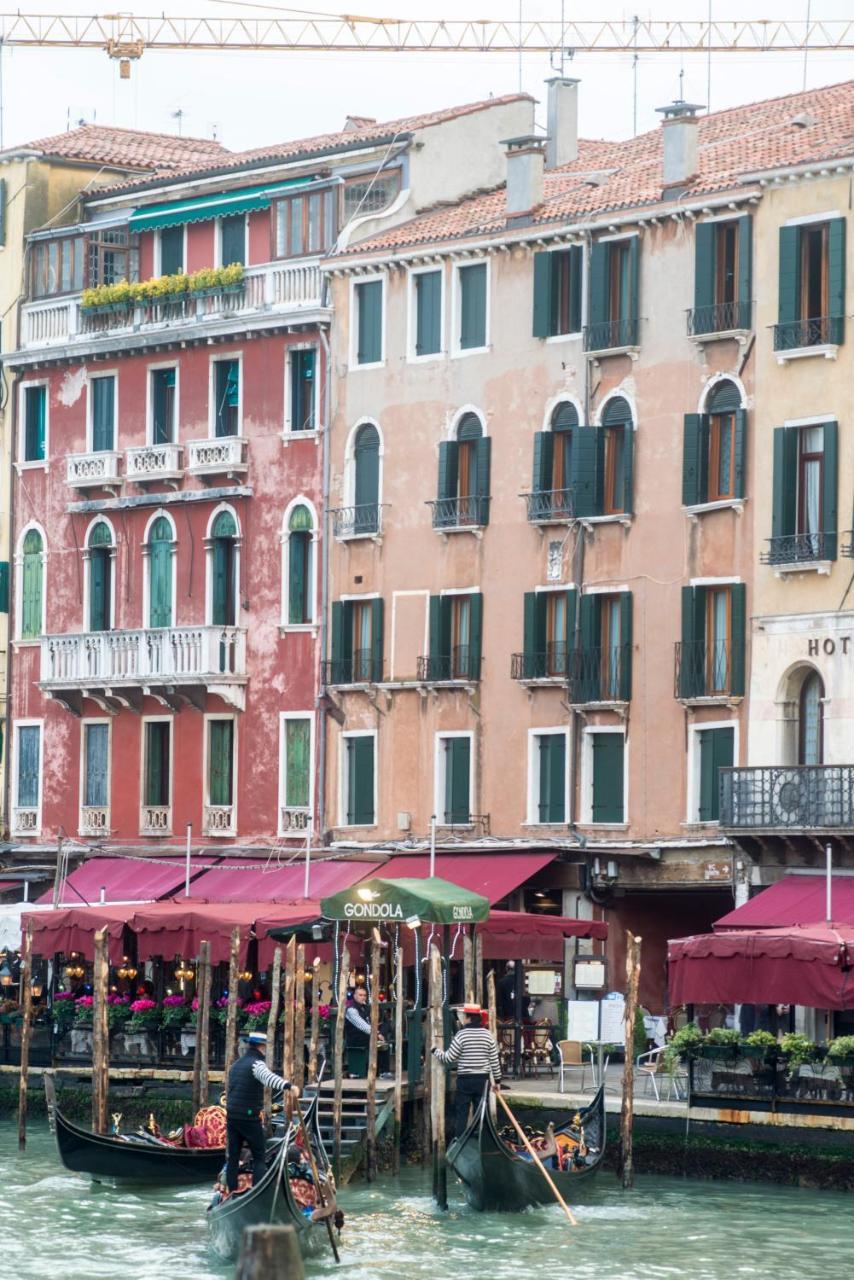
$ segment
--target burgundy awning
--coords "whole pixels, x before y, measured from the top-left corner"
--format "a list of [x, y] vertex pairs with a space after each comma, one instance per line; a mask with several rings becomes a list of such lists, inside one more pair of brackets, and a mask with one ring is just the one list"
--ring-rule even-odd
[[[148, 860], [96, 856], [88, 860], [71, 872], [63, 886], [61, 906], [93, 906], [101, 903], [101, 889], [106, 903], [152, 902], [172, 894], [185, 883], [186, 863], [184, 858]], [[205, 856], [192, 856], [191, 861], [191, 877], [210, 867], [216, 859]], [[53, 892], [52, 888], [38, 898], [38, 903], [52, 903]]]
[[[764, 889], [744, 904], [714, 922], [714, 929], [767, 928], [812, 924], [824, 920], [826, 915], [826, 877], [818, 875], [788, 875]], [[831, 886], [832, 919], [834, 923], [854, 925], [854, 877], [833, 876]]]
[[[256, 932], [258, 939], [258, 965], [260, 970], [268, 970], [272, 966], [274, 950], [278, 946], [282, 947], [284, 955], [285, 942], [267, 936], [270, 929], [310, 924], [321, 919], [320, 899], [300, 899], [293, 902], [267, 905], [264, 913], [256, 922]], [[332, 959], [332, 947], [330, 942], [324, 943], [312, 943], [306, 952], [306, 962], [310, 965], [316, 955], [325, 961]], [[351, 961], [355, 957], [351, 953]]]
[[564, 941], [568, 936], [604, 940], [608, 934], [607, 922], [547, 915], [492, 910], [487, 922], [477, 926], [477, 931], [482, 940], [484, 959], [524, 959], [534, 961], [564, 961]]
[[210, 942], [211, 961], [215, 964], [228, 961], [230, 953], [230, 935], [235, 926], [240, 930], [240, 963], [245, 966], [249, 939], [257, 916], [265, 909], [266, 904], [252, 903], [228, 904], [194, 904], [186, 902], [163, 902], [135, 910], [131, 926], [137, 935], [138, 958], [143, 960], [159, 957], [181, 956], [185, 959], [197, 958], [202, 940]]
[[[180, 901], [217, 903], [272, 902], [291, 902], [303, 896], [305, 869], [303, 860], [284, 866], [273, 865], [260, 871], [256, 860], [249, 865], [257, 869], [243, 868], [236, 859], [229, 859], [227, 863], [210, 869], [192, 883], [188, 900], [182, 894]], [[313, 898], [329, 896], [375, 874], [381, 863], [349, 861], [340, 858], [313, 861], [310, 870], [309, 890]]]
[[120, 963], [123, 955], [123, 934], [125, 926], [136, 908], [131, 904], [87, 907], [61, 908], [54, 910], [24, 912], [21, 919], [22, 931], [26, 929], [27, 921], [33, 920], [33, 953], [45, 957], [51, 957], [57, 953], [78, 952], [90, 961], [94, 958], [94, 933], [105, 926], [108, 932], [108, 951], [110, 962], [114, 964]]
[[684, 1004], [783, 1003], [830, 1010], [854, 1009], [854, 927], [813, 925], [780, 929], [730, 930], [673, 940], [668, 943], [668, 986], [671, 1006]]
[[[488, 854], [436, 854], [436, 876], [488, 898], [491, 904], [500, 901], [556, 858], [553, 852], [531, 852], [507, 854], [497, 852]], [[375, 873], [385, 879], [418, 878], [427, 877], [431, 871], [429, 855], [396, 855]]]

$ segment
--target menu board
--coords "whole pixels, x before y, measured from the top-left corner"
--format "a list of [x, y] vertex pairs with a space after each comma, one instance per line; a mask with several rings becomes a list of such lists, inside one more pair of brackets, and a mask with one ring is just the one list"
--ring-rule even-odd
[[623, 999], [618, 999], [608, 999], [601, 1001], [601, 1011], [600, 1032], [602, 1043], [625, 1045], [625, 1003]]
[[569, 1000], [568, 1004], [567, 1040], [583, 1042], [596, 1042], [599, 1038], [599, 1002], [592, 1000], [587, 1001]]

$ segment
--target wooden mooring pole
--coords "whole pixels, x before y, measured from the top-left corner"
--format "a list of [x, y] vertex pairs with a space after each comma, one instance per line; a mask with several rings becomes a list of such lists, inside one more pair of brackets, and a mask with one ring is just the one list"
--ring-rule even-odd
[[[281, 996], [282, 947], [276, 946], [274, 950], [271, 983], [271, 1005], [268, 1017], [267, 1032], [267, 1042], [265, 1052], [265, 1061], [268, 1068], [273, 1070], [275, 1065], [276, 1042]], [[271, 1090], [265, 1088], [264, 1101], [264, 1113], [268, 1123], [271, 1112], [272, 1098]]]
[[305, 999], [305, 946], [301, 944], [296, 948], [295, 981], [296, 992], [294, 1020], [293, 1075], [293, 1082], [302, 1093], [305, 1081], [305, 1020], [306, 1016]]
[[107, 929], [103, 928], [95, 932], [94, 942], [92, 1029], [93, 1070], [92, 1075], [92, 1126], [95, 1133], [103, 1134], [107, 1133], [107, 1120], [109, 1081], [108, 1073], [109, 1043], [107, 1008], [108, 980]]
[[634, 1076], [634, 1028], [638, 1002], [638, 995], [641, 966], [641, 938], [627, 932], [626, 968], [625, 1035], [625, 1054], [620, 1129], [620, 1173], [623, 1189], [630, 1189], [634, 1184], [633, 1151], [633, 1098]]
[[236, 926], [231, 932], [230, 943], [227, 1014], [224, 1057], [224, 1076], [225, 1080], [237, 1055], [237, 1025], [239, 970], [240, 929]]
[[377, 1062], [379, 1030], [379, 988], [380, 944], [375, 934], [372, 939], [370, 964], [371, 982], [370, 1023], [367, 1075], [367, 1109], [366, 1177], [369, 1182], [376, 1180], [377, 1170], [376, 1114], [376, 1096]]
[[30, 917], [24, 935], [20, 966], [19, 987], [22, 1016], [20, 1058], [19, 1102], [18, 1113], [18, 1144], [20, 1150], [24, 1150], [26, 1143], [26, 1124], [27, 1118], [29, 1053], [31, 1037], [32, 1009], [32, 949], [33, 923]]
[[211, 982], [210, 951], [210, 941], [201, 941], [196, 976], [197, 1010], [196, 1039], [194, 1059], [192, 1099], [194, 1116], [202, 1106], [208, 1106], [209, 1072], [210, 1004]]
[[346, 1009], [346, 996], [350, 963], [348, 950], [346, 946], [342, 950], [338, 981], [334, 1047], [334, 1091], [333, 1114], [333, 1162], [336, 1181], [340, 1183], [341, 1171], [341, 1153], [343, 1089], [344, 1024]]
[[320, 960], [316, 958], [312, 967], [311, 1000], [311, 1014], [309, 1048], [308, 1069], [308, 1080], [312, 1082], [316, 1081], [318, 1072], [317, 1059], [318, 1054], [320, 989], [319, 970]]
[[481, 934], [475, 929], [474, 950], [474, 971], [475, 993], [475, 1000], [482, 1008], [484, 1000], [483, 979], [483, 947]]
[[[440, 1209], [447, 1209], [447, 1168], [445, 1160], [446, 1139], [445, 1126], [445, 1070], [433, 1059], [431, 1077], [431, 1115], [433, 1138], [433, 1181], [434, 1197]], [[438, 948], [433, 943], [430, 950], [429, 966], [430, 970], [429, 994], [430, 1014], [430, 1053], [434, 1047], [444, 1048], [444, 1028], [441, 956]]]
[[404, 987], [403, 954], [402, 947], [397, 947], [395, 954], [395, 988], [394, 992], [395, 1008], [394, 1031], [395, 1046], [394, 1083], [394, 1129], [392, 1158], [393, 1164], [393, 1173], [398, 1174], [400, 1167], [402, 1119], [402, 1087], [404, 1040]]
[[474, 946], [471, 932], [467, 928], [463, 940], [464, 995], [466, 1003], [472, 1003], [475, 999], [474, 968]]
[[[294, 1080], [294, 1045], [295, 1011], [294, 1003], [295, 989], [296, 939], [292, 934], [287, 943], [285, 957], [284, 1006], [283, 1029], [283, 1075], [289, 1082]], [[285, 1096], [285, 1109], [286, 1117], [290, 1122], [292, 1111], [291, 1097]]]
[[[488, 1028], [498, 1044], [496, 985], [494, 968], [489, 970], [486, 979], [488, 1022]], [[497, 1104], [495, 1094], [490, 1090], [488, 1101], [488, 1105], [493, 1122], [497, 1117]], [[499, 1058], [500, 1056], [500, 1044], [499, 1046]]]
[[244, 1229], [240, 1252], [235, 1274], [235, 1280], [276, 1280], [280, 1277], [287, 1280], [304, 1280], [305, 1272], [300, 1248], [294, 1226], [250, 1226]]

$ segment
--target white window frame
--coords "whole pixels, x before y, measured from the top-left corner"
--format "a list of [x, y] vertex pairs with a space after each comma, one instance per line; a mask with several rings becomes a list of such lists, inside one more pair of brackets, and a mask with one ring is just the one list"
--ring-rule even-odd
[[[569, 790], [571, 738], [569, 729], [565, 725], [529, 728], [528, 733], [528, 759], [525, 825], [556, 827], [567, 827], [570, 811]], [[562, 823], [548, 823], [540, 821], [538, 812], [540, 775], [538, 738], [542, 737], [560, 735], [565, 738], [565, 765], [564, 790], [565, 818]]]
[[81, 834], [85, 833], [83, 817], [86, 775], [86, 727], [92, 725], [106, 725], [108, 730], [107, 747], [107, 803], [104, 807], [107, 812], [107, 828], [103, 834], [108, 835], [111, 817], [112, 787], [112, 717], [108, 716], [101, 717], [83, 717], [80, 722], [79, 753], [78, 821], [78, 828]]
[[[410, 267], [407, 272], [407, 348], [406, 357], [407, 363], [423, 364], [447, 358], [446, 317], [447, 285], [445, 263], [443, 259], [439, 264], [434, 263]], [[440, 275], [440, 346], [438, 351], [422, 355], [417, 355], [417, 300], [416, 277], [432, 273]]]
[[[351, 730], [342, 732], [339, 737], [339, 782], [338, 791], [339, 821], [338, 825], [339, 829], [360, 830], [372, 830], [377, 827], [379, 814], [378, 797], [379, 778], [378, 743], [378, 731], [373, 730]], [[370, 824], [351, 824], [347, 822], [348, 794], [348, 777], [347, 742], [355, 737], [371, 737], [374, 741], [373, 750], [374, 764], [373, 775], [374, 789], [373, 802], [374, 822]]]
[[212, 512], [206, 528], [205, 545], [205, 625], [212, 626], [213, 585], [213, 529], [218, 516], [224, 511], [229, 512], [234, 520], [237, 531], [235, 539], [235, 562], [234, 566], [235, 580], [234, 586], [236, 607], [235, 612], [235, 626], [239, 626], [242, 607], [240, 591], [241, 583], [241, 563], [242, 531], [238, 514], [235, 508], [229, 502], [221, 502]]
[[[154, 237], [154, 274], [155, 278], [159, 277], [163, 275], [161, 250], [161, 245], [162, 229], [158, 229]], [[183, 273], [188, 274], [187, 268], [188, 260], [187, 250], [188, 232], [187, 224], [184, 224], [182, 228], [183, 235], [182, 240]]]
[[[582, 251], [581, 306], [580, 310], [581, 328], [564, 334], [556, 334], [547, 336], [544, 340], [546, 344], [556, 344], [583, 339], [583, 333], [588, 317], [588, 265], [587, 256], [584, 250], [583, 241], [575, 241], [545, 251], [551, 253], [566, 252], [575, 247], [581, 247]], [[564, 394], [556, 398], [552, 413], [560, 402], [572, 402], [579, 412], [579, 423], [583, 416], [580, 405], [576, 401], [574, 397]], [[548, 425], [545, 429], [552, 429]], [[547, 420], [550, 423], [550, 414]]]
[[[487, 255], [479, 255], [466, 259], [453, 261], [453, 268], [451, 308], [452, 322], [451, 358], [458, 359], [485, 353], [491, 349], [491, 295], [492, 291], [491, 270], [491, 258]], [[479, 347], [461, 348], [461, 295], [460, 270], [480, 264], [485, 262], [486, 268], [485, 330], [485, 344]]]
[[174, 432], [175, 438], [173, 444], [178, 445], [180, 434], [180, 364], [174, 360], [150, 363], [146, 367], [146, 446], [154, 447], [154, 434], [153, 411], [154, 406], [152, 386], [153, 380], [151, 375], [157, 371], [167, 369], [174, 369], [175, 376], [174, 415], [175, 413]]
[[[283, 436], [286, 443], [296, 439], [317, 439], [320, 433], [324, 429], [320, 412], [322, 379], [320, 375], [320, 344], [316, 342], [298, 342], [288, 346], [285, 351], [284, 374], [284, 415]], [[292, 359], [295, 353], [303, 352], [309, 350], [315, 351], [315, 401], [314, 412], [315, 426], [310, 430], [297, 430], [293, 426], [292, 378]]]
[[208, 418], [208, 439], [215, 439], [215, 394], [216, 380], [215, 365], [222, 363], [238, 361], [238, 420], [236, 437], [231, 437], [243, 440], [244, 390], [244, 354], [241, 350], [227, 353], [220, 352], [209, 357]]
[[174, 804], [174, 754], [175, 718], [171, 715], [149, 715], [141, 717], [139, 788], [139, 824], [141, 834], [150, 835], [154, 833], [143, 829], [142, 816], [144, 809], [155, 806], [148, 806], [145, 801], [146, 765], [146, 726], [151, 723], [167, 723], [169, 727], [169, 803], [166, 807], [169, 811], [168, 827], [160, 835], [172, 835]]
[[315, 813], [315, 788], [316, 784], [315, 763], [315, 716], [312, 710], [279, 712], [279, 776], [277, 825], [279, 837], [292, 836], [300, 836], [301, 832], [283, 828], [282, 815], [286, 807], [286, 725], [288, 721], [299, 720], [308, 720], [310, 725], [309, 750], [309, 791], [308, 818], [309, 828], [313, 825]]
[[[150, 619], [151, 578], [150, 533], [156, 521], [162, 517], [166, 519], [172, 530], [171, 556], [172, 560], [171, 571], [171, 627], [177, 626], [177, 550], [178, 546], [177, 533], [174, 519], [168, 510], [162, 507], [152, 513], [145, 526], [142, 543], [140, 548], [143, 562], [143, 629], [152, 630]], [[169, 628], [156, 628], [160, 631]]]
[[[50, 383], [48, 379], [37, 379], [25, 380], [19, 384], [18, 417], [18, 460], [16, 465], [19, 470], [42, 469], [48, 471], [50, 456]], [[43, 387], [45, 391], [45, 433], [44, 460], [24, 460], [26, 434], [26, 391], [36, 387]]]
[[739, 767], [739, 719], [731, 718], [727, 720], [699, 721], [690, 724], [689, 730], [687, 758], [686, 815], [685, 821], [687, 825], [714, 828], [719, 826], [719, 822], [701, 822], [699, 818], [699, 808], [701, 777], [701, 752], [698, 734], [702, 731], [732, 728], [733, 732], [733, 767]]
[[[11, 817], [11, 833], [33, 836], [41, 833], [43, 817], [44, 762], [45, 752], [45, 720], [37, 718], [27, 718], [13, 720], [12, 772]], [[19, 833], [15, 825], [15, 815], [20, 806], [18, 802], [19, 770], [20, 753], [19, 746], [19, 732], [21, 728], [35, 727], [39, 729], [39, 766], [36, 828]]]
[[[217, 268], [223, 267], [222, 256], [222, 217], [217, 217], [215, 221], [215, 264]], [[248, 212], [244, 212], [242, 215], [236, 214], [224, 215], [228, 217], [242, 216], [244, 220], [244, 250], [242, 264], [246, 269], [249, 265], [248, 260], [249, 232], [249, 219]]]
[[[18, 537], [15, 554], [15, 615], [14, 636], [16, 644], [24, 647], [40, 645], [40, 637], [22, 638], [23, 587], [23, 546], [27, 533], [34, 530], [40, 535], [42, 542], [41, 562], [42, 566], [42, 590], [40, 635], [46, 634], [47, 569], [48, 545], [45, 530], [38, 521], [30, 521], [22, 529]], [[33, 721], [30, 723], [42, 723]]]
[[[238, 828], [237, 816], [239, 787], [238, 766], [239, 751], [238, 718], [237, 713], [204, 713], [203, 764], [203, 801], [202, 830], [206, 837], [211, 838], [226, 837], [231, 838], [236, 836]], [[210, 755], [210, 722], [231, 720], [233, 724], [233, 736], [231, 825], [228, 830], [213, 832], [208, 831], [204, 819], [204, 810], [211, 808], [209, 771]]]
[[[589, 826], [599, 829], [621, 829], [629, 826], [629, 738], [623, 726], [596, 725], [585, 727], [582, 734], [581, 751], [581, 814], [580, 825]], [[622, 735], [624, 741], [623, 756], [623, 777], [624, 809], [622, 823], [597, 823], [592, 821], [593, 781], [593, 747], [592, 734], [613, 733]]]
[[[469, 811], [470, 820], [474, 812], [476, 791], [475, 782], [475, 772], [476, 768], [474, 732], [466, 729], [461, 731], [437, 731], [434, 735], [434, 771], [433, 808], [438, 826], [450, 826], [444, 820], [444, 811], [446, 776], [446, 753], [443, 746], [444, 740], [466, 738], [470, 741]], [[468, 824], [454, 824], [454, 829], [461, 829], [474, 826], [471, 820]]]
[[[388, 291], [386, 274], [381, 272], [350, 277], [349, 293], [350, 337], [349, 366], [351, 371], [375, 369], [384, 367], [386, 362], [387, 317]], [[364, 363], [358, 362], [359, 300], [356, 287], [380, 280], [382, 288], [380, 346], [381, 357], [379, 361]]]
[[87, 375], [86, 388], [86, 453], [90, 454], [94, 452], [94, 431], [93, 420], [94, 398], [92, 385], [94, 381], [109, 377], [113, 378], [114, 386], [113, 446], [109, 452], [119, 453], [118, 433], [119, 415], [119, 369], [117, 368], [90, 370]]
[[105, 524], [111, 533], [110, 564], [110, 606], [109, 631], [115, 630], [116, 618], [117, 541], [115, 529], [107, 514], [100, 513], [93, 517], [86, 529], [82, 547], [82, 554], [84, 563], [83, 584], [83, 629], [85, 633], [92, 634], [89, 630], [91, 591], [91, 551], [89, 540], [93, 531], [98, 524]]
[[[317, 580], [319, 540], [319, 526], [317, 514], [313, 503], [305, 495], [299, 495], [289, 503], [284, 513], [280, 537], [281, 545], [281, 593], [280, 628], [287, 632], [316, 632], [318, 625], [317, 594]], [[291, 623], [288, 619], [289, 585], [289, 546], [291, 534], [289, 523], [293, 510], [300, 506], [305, 506], [311, 514], [312, 526], [310, 541], [310, 580], [309, 603], [310, 621], [303, 623]]]

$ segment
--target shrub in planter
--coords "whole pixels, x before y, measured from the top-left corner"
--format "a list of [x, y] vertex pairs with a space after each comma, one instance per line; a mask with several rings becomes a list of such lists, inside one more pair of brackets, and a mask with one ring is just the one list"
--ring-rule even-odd
[[188, 1000], [180, 995], [165, 996], [162, 1002], [162, 1027], [169, 1029], [183, 1028], [188, 1023], [192, 1013]]
[[836, 1037], [828, 1046], [827, 1054], [828, 1060], [839, 1066], [854, 1066], [854, 1035]]
[[739, 1042], [739, 1048], [742, 1055], [751, 1061], [753, 1071], [757, 1072], [772, 1059], [778, 1050], [778, 1044], [775, 1036], [765, 1030], [755, 1030]]
[[107, 1007], [108, 1027], [111, 1029], [124, 1027], [131, 1015], [130, 997], [110, 993], [107, 997]]
[[700, 1055], [705, 1058], [718, 1059], [729, 1059], [737, 1056], [739, 1043], [739, 1034], [737, 1030], [732, 1028], [719, 1027], [713, 1029], [708, 1033], [700, 1050]]
[[664, 1056], [666, 1070], [671, 1073], [677, 1069], [680, 1059], [695, 1057], [703, 1041], [703, 1034], [696, 1023], [691, 1022], [676, 1031], [667, 1045]]
[[790, 1032], [785, 1035], [779, 1045], [779, 1051], [786, 1060], [789, 1074], [796, 1074], [798, 1067], [804, 1063], [817, 1061], [818, 1055], [818, 1046], [807, 1037], [799, 1033]]
[[245, 1004], [242, 1011], [245, 1030], [266, 1030], [268, 1023], [271, 1005], [271, 1001], [256, 1001]]
[[53, 1000], [53, 1017], [58, 1030], [66, 1030], [74, 1020], [76, 1011], [75, 996], [70, 992], [62, 991], [55, 994]]

